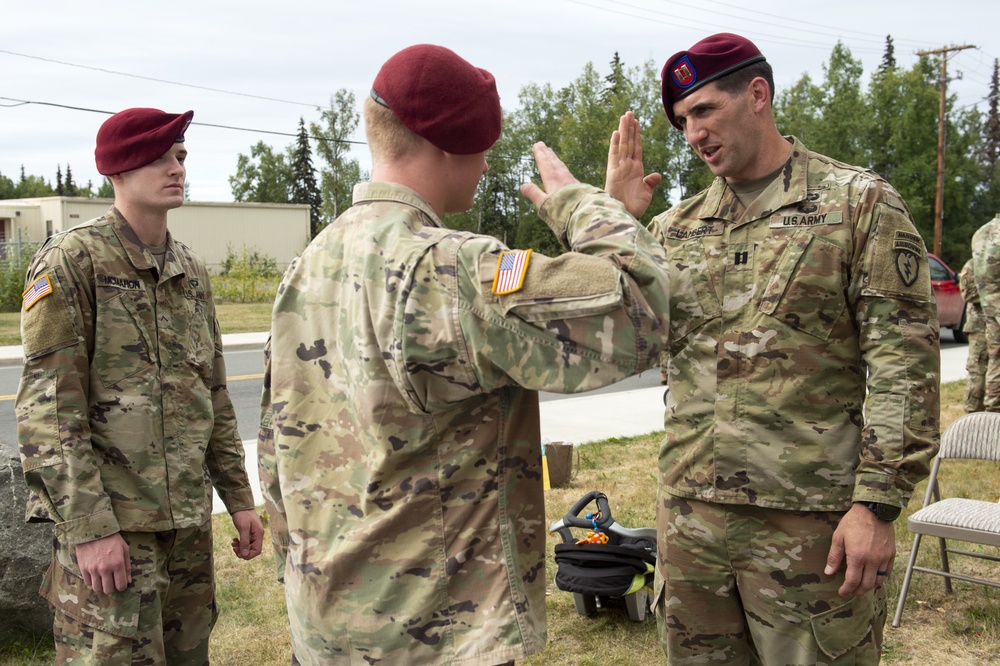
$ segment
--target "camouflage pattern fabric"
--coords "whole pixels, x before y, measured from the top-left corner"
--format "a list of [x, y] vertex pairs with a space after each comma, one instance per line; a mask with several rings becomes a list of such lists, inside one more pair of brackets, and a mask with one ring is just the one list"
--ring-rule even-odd
[[823, 574], [834, 531], [844, 512], [790, 511], [743, 505], [710, 503], [676, 497], [661, 491], [658, 501], [659, 529], [665, 531], [657, 576], [666, 578], [670, 593], [660, 597], [654, 608], [671, 664], [741, 664], [850, 666], [879, 664], [886, 612], [886, 591], [883, 583], [860, 597], [841, 598], [837, 591], [844, 581], [844, 569], [833, 576]]
[[55, 541], [52, 563], [43, 580], [41, 592], [49, 601], [54, 613], [55, 663], [106, 666], [142, 664], [180, 666], [201, 666], [209, 664], [209, 636], [218, 614], [215, 604], [211, 522], [198, 527], [160, 532], [122, 532], [129, 547], [133, 582], [126, 590], [108, 595], [98, 593], [84, 583], [75, 561], [70, 554], [72, 548]]
[[621, 380], [656, 364], [667, 326], [669, 284], [662, 247], [611, 198], [588, 185], [565, 187], [550, 197], [539, 213], [571, 252], [553, 258], [532, 254], [522, 290], [499, 297], [490, 292], [503, 245], [493, 238], [445, 229], [429, 205], [413, 191], [398, 185], [374, 183], [356, 187], [353, 207], [317, 236], [284, 276], [276, 299], [266, 366], [259, 448], [261, 480], [286, 595], [294, 653], [302, 664], [499, 664], [539, 651], [545, 646], [545, 526], [537, 390], [579, 392]]
[[124, 531], [157, 531], [203, 525], [211, 516], [213, 483], [230, 512], [254, 507], [233, 408], [226, 386], [225, 366], [208, 274], [201, 260], [168, 234], [165, 270], [158, 276], [154, 259], [114, 208], [105, 215], [48, 239], [28, 268], [26, 286], [47, 275], [53, 291], [20, 315], [25, 362], [15, 406], [21, 459], [30, 496], [27, 508], [28, 521], [54, 521], [56, 536], [67, 546]]
[[710, 501], [795, 510], [847, 511], [853, 501], [873, 501], [905, 507], [916, 482], [925, 477], [939, 441], [939, 332], [924, 246], [899, 195], [875, 174], [811, 153], [795, 139], [791, 157], [776, 180], [745, 210], [723, 179], [654, 220], [671, 264], [669, 396], [666, 417], [666, 438], [660, 457], [663, 482], [671, 494]]
[[[201, 260], [169, 235], [163, 271], [114, 208], [104, 216], [50, 238], [36, 254], [27, 273], [27, 286], [47, 277], [52, 290], [20, 313], [25, 362], [15, 406], [22, 466], [30, 494], [26, 511], [27, 521], [53, 521], [60, 559], [42, 593], [55, 603], [83, 603], [78, 572], [68, 573], [74, 545], [120, 532], [128, 540], [155, 541], [186, 529], [200, 532], [211, 518], [213, 484], [230, 512], [254, 508], [233, 408], [226, 386], [226, 373], [208, 274]], [[112, 663], [112, 654], [126, 648], [114, 635], [131, 643], [127, 650], [157, 650], [145, 644], [156, 634], [168, 643], [180, 624], [197, 626], [196, 637], [173, 640], [180, 652], [196, 651], [212, 625], [192, 609], [213, 599], [212, 569], [195, 562], [206, 538], [196, 544], [182, 538], [174, 545], [173, 562], [188, 562], [169, 569], [177, 589], [155, 603], [162, 607], [144, 620], [147, 600], [136, 583], [118, 596], [89, 598], [89, 603], [109, 614], [101, 633], [92, 630], [89, 606], [55, 626], [62, 651], [81, 654], [81, 663]], [[132, 548], [133, 567], [146, 571], [145, 553]], [[169, 663], [205, 663], [199, 658]], [[79, 590], [70, 597], [64, 593], [66, 586]], [[121, 635], [122, 627], [131, 627], [131, 635]], [[132, 618], [139, 611], [138, 630]], [[136, 663], [165, 663], [156, 659]]]
[[[905, 506], [939, 445], [939, 329], [924, 245], [900, 196], [877, 175], [808, 151], [798, 140], [791, 138], [791, 157], [768, 187], [746, 209], [723, 178], [717, 178], [708, 189], [654, 219], [655, 234], [666, 247], [671, 273], [668, 396], [660, 464], [662, 497], [723, 504], [733, 512], [741, 505], [794, 512], [846, 512], [856, 500]], [[673, 565], [664, 554], [676, 551], [671, 517], [663, 500], [658, 507], [659, 571]], [[665, 598], [669, 607], [687, 604], [688, 588], [676, 589], [663, 572], [654, 591], [654, 604]], [[687, 629], [668, 624], [670, 647], [685, 639]], [[759, 588], [738, 589], [744, 603], [754, 603]], [[706, 628], [709, 638], [730, 631], [720, 617], [720, 629]], [[684, 652], [669, 654], [671, 663], [688, 663]], [[727, 561], [715, 565], [729, 573], [733, 565]]]
[[985, 391], [985, 379], [988, 361], [988, 353], [985, 336], [985, 317], [983, 313], [974, 277], [973, 262], [970, 258], [960, 272], [960, 290], [966, 303], [963, 328], [968, 337], [967, 384], [964, 406], [966, 412], [971, 413], [983, 410]]
[[1000, 214], [979, 229], [973, 236], [972, 245], [974, 275], [984, 315], [985, 337], [988, 356], [988, 363], [986, 372], [983, 409], [987, 411], [1000, 412]]

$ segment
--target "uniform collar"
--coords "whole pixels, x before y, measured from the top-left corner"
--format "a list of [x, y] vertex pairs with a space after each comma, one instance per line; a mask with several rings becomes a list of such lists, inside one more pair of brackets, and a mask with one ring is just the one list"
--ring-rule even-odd
[[709, 189], [701, 219], [719, 219], [731, 222], [744, 222], [766, 217], [778, 209], [799, 203], [807, 198], [808, 180], [808, 159], [809, 151], [795, 136], [785, 136], [792, 146], [790, 155], [777, 179], [745, 211], [728, 183], [721, 176], [715, 179]]
[[385, 201], [399, 203], [411, 206], [418, 209], [427, 217], [426, 226], [445, 228], [442, 222], [428, 202], [415, 191], [401, 184], [384, 182], [369, 182], [356, 184], [353, 191], [352, 201], [354, 205], [379, 201]]
[[[141, 242], [135, 232], [118, 210], [113, 205], [105, 216], [128, 257], [130, 262], [136, 270], [152, 270], [159, 275], [159, 268], [151, 253], [147, 252], [145, 244]], [[163, 274], [161, 277], [168, 277], [181, 272], [178, 262], [170, 260], [176, 255], [173, 238], [168, 229], [166, 239], [167, 251]]]

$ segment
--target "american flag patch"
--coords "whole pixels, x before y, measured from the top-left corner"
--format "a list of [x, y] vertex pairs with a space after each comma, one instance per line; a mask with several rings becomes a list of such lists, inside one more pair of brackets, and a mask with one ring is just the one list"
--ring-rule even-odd
[[513, 250], [503, 251], [498, 258], [497, 267], [492, 289], [492, 294], [501, 295], [516, 292], [522, 288], [532, 250]]
[[46, 274], [39, 278], [27, 289], [22, 294], [22, 306], [24, 311], [27, 311], [42, 298], [52, 293], [52, 286], [48, 275]]

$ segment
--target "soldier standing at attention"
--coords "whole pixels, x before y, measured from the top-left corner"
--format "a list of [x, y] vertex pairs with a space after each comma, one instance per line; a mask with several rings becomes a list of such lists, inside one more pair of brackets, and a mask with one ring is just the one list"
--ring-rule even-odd
[[973, 260], [969, 259], [963, 267], [959, 275], [961, 293], [966, 304], [962, 331], [968, 335], [967, 387], [964, 405], [966, 413], [983, 411], [986, 373], [988, 365], [988, 353], [985, 337], [985, 320], [975, 280]]
[[[352, 207], [321, 232], [283, 276], [274, 308], [265, 375], [259, 448], [262, 486], [285, 588], [295, 658], [302, 664], [505, 664], [542, 650], [546, 643], [544, 547], [546, 539], [537, 390], [580, 392], [627, 378], [656, 363], [667, 326], [669, 288], [662, 246], [613, 199], [595, 188], [578, 183], [548, 147], [536, 143], [534, 153], [545, 191], [530, 183], [521, 188], [569, 251], [556, 258], [506, 247], [495, 238], [445, 229], [441, 215], [471, 208], [478, 183], [487, 170], [485, 152], [501, 135], [501, 107], [493, 76], [443, 47], [423, 44], [403, 49], [382, 65], [363, 110], [373, 161], [372, 181], [355, 187]], [[614, 138], [637, 130], [637, 121], [629, 115]]]
[[[895, 558], [894, 521], [927, 471], [939, 441], [939, 334], [924, 245], [899, 194], [876, 174], [811, 152], [797, 139], [780, 135], [772, 115], [773, 77], [763, 55], [748, 39], [726, 33], [713, 35], [668, 59], [662, 73], [662, 96], [667, 116], [717, 178], [709, 188], [653, 219], [656, 234], [666, 247], [671, 272], [668, 395], [658, 503], [658, 563], [654, 602], [668, 663], [878, 664], [886, 614], [885, 581]], [[610, 164], [607, 187], [637, 216], [645, 211], [659, 176], [644, 176], [641, 164]]]
[[205, 264], [167, 231], [167, 213], [183, 204], [186, 150], [183, 137], [194, 113], [170, 114], [151, 108], [132, 108], [111, 116], [99, 129], [95, 154], [99, 172], [109, 177], [115, 189], [114, 205], [105, 215], [50, 238], [36, 254], [28, 270], [21, 317], [25, 363], [16, 401], [19, 446], [29, 495], [27, 520], [54, 522], [54, 553], [40, 590], [53, 607], [56, 663], [207, 665], [209, 636], [217, 615], [212, 554], [212, 486], [217, 489], [240, 535], [232, 544], [237, 556], [249, 560], [261, 552], [263, 528], [256, 512], [228, 390], [220, 334]]
[[983, 407], [984, 411], [993, 412], [1000, 412], [1000, 215], [998, 215], [977, 230], [972, 239], [973, 271], [984, 316], [985, 340], [988, 358], [985, 380]]

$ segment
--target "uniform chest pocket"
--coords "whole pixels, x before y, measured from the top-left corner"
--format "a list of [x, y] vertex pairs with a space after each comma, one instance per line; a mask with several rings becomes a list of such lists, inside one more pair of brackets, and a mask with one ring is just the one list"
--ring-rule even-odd
[[186, 362], [196, 367], [199, 373], [206, 378], [211, 375], [215, 354], [215, 321], [208, 318], [206, 301], [199, 299], [188, 299], [188, 311], [190, 315], [186, 329], [189, 336], [186, 345], [179, 351], [186, 356]]
[[827, 240], [807, 233], [797, 233], [791, 238], [776, 265], [775, 269], [764, 290], [760, 305], [760, 311], [781, 321], [788, 326], [822, 340], [828, 339], [837, 321], [843, 316], [846, 305], [845, 293], [847, 280], [847, 268], [844, 249]]
[[139, 309], [144, 305], [137, 300], [142, 296], [126, 292], [120, 292], [112, 297], [99, 301], [95, 334], [93, 367], [104, 387], [115, 386], [122, 381], [144, 372], [154, 364], [154, 349]]
[[710, 320], [720, 316], [721, 308], [716, 288], [710, 271], [706, 245], [701, 239], [686, 242], [672, 249], [668, 249], [668, 257], [671, 273], [670, 290], [670, 341], [672, 347]]

